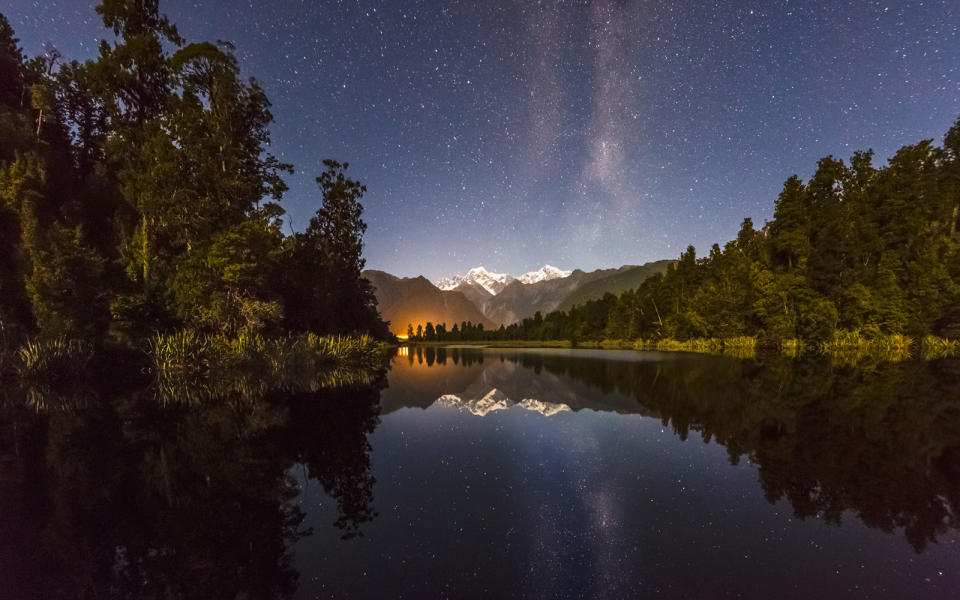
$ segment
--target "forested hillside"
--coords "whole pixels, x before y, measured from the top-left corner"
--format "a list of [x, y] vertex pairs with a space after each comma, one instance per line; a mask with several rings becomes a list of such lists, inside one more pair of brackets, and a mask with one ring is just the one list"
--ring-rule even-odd
[[104, 0], [96, 9], [106, 28], [97, 59], [81, 63], [64, 59], [52, 50], [29, 60], [22, 54], [8, 21], [0, 14], [0, 349], [12, 347], [28, 336], [136, 339], [153, 332], [185, 328], [215, 334], [310, 332], [327, 333], [367, 332], [385, 336], [369, 283], [360, 277], [363, 224], [359, 201], [366, 188], [346, 176], [347, 165], [325, 160], [326, 171], [318, 177], [317, 212], [305, 232], [285, 236], [281, 229], [284, 210], [279, 204], [286, 187], [281, 177], [293, 168], [269, 154], [270, 103], [256, 80], [242, 77], [230, 43], [188, 43], [158, 10], [158, 1]]
[[870, 339], [896, 335], [960, 338], [960, 120], [948, 131], [940, 148], [929, 139], [900, 149], [885, 167], [874, 166], [872, 152], [858, 152], [846, 163], [833, 157], [822, 158], [809, 182], [792, 175], [776, 200], [774, 219], [758, 230], [749, 218], [744, 220], [737, 237], [722, 247], [715, 245], [700, 259], [691, 246], [664, 273], [655, 275], [631, 291], [578, 305], [568, 311], [536, 316], [495, 332], [470, 330], [473, 338], [491, 339], [656, 340], [753, 336], [761, 340], [797, 340], [819, 344], [840, 333]]
[[605, 278], [587, 282], [564, 299], [557, 310], [566, 311], [576, 305], [582, 304], [588, 301], [601, 298], [608, 293], [616, 295], [637, 287], [650, 277], [659, 273], [665, 272], [672, 260], [662, 260], [639, 265], [624, 265]]

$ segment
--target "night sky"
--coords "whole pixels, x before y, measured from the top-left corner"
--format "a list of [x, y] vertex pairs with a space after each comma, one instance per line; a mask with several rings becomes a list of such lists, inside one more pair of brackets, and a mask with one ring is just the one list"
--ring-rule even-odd
[[[711, 244], [732, 239], [745, 215], [759, 224], [770, 217], [782, 182], [794, 172], [807, 179], [822, 155], [849, 157], [854, 150], [873, 148], [881, 164], [900, 146], [928, 138], [939, 140], [960, 113], [960, 2], [802, 2], [546, 1], [267, 1], [161, 0], [161, 7], [189, 41], [226, 39], [235, 43], [243, 72], [259, 79], [274, 105], [273, 152], [296, 167], [285, 202], [293, 228], [302, 229], [319, 203], [314, 180], [325, 157], [350, 162], [350, 174], [369, 186], [365, 204], [367, 266], [406, 276], [424, 274], [433, 279], [479, 265], [516, 274], [549, 264], [588, 270], [674, 257], [689, 243], [705, 254]], [[50, 41], [68, 58], [93, 58], [99, 38], [109, 35], [94, 11], [94, 0], [5, 0], [0, 7], [31, 57]]]

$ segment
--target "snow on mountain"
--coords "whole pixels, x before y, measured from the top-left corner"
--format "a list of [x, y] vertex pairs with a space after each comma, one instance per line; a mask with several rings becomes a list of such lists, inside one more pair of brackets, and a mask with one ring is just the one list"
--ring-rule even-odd
[[464, 275], [458, 274], [451, 277], [442, 278], [435, 283], [439, 289], [447, 291], [455, 288], [462, 283], [471, 283], [479, 285], [491, 293], [495, 295], [512, 282], [515, 278], [507, 274], [489, 272], [482, 266], [471, 269]]
[[514, 280], [518, 280], [525, 284], [531, 284], [569, 276], [573, 272], [548, 265], [544, 265], [541, 269], [523, 274], [517, 277], [502, 273], [495, 273], [488, 271], [482, 266], [471, 269], [465, 274], [458, 274], [451, 277], [440, 278], [436, 283], [437, 287], [442, 290], [451, 290], [464, 283], [476, 284], [482, 287], [495, 296]]
[[544, 265], [540, 270], [528, 272], [516, 278], [525, 284], [531, 284], [544, 281], [567, 277], [573, 272], [569, 270], [563, 270], [550, 265]]

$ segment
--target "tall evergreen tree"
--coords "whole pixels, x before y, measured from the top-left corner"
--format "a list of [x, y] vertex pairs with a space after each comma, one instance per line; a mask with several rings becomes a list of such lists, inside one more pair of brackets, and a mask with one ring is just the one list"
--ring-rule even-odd
[[322, 204], [304, 233], [293, 236], [291, 243], [291, 267], [284, 281], [285, 302], [287, 309], [287, 323], [290, 328], [339, 333], [366, 331], [382, 336], [387, 335], [376, 308], [376, 299], [370, 282], [360, 276], [366, 261], [362, 258], [362, 237], [367, 227], [361, 217], [363, 209], [360, 200], [367, 189], [362, 184], [346, 177], [348, 165], [325, 159], [326, 170], [316, 179], [322, 195]]

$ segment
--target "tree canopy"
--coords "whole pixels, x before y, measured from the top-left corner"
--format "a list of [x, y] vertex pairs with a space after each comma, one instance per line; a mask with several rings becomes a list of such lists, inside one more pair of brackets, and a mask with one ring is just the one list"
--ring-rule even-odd
[[[362, 279], [362, 185], [345, 177], [346, 166], [330, 160], [318, 179], [318, 212], [305, 233], [283, 234], [283, 176], [293, 169], [269, 153], [270, 102], [256, 80], [242, 77], [230, 43], [189, 43], [159, 10], [158, 1], [105, 0], [96, 8], [107, 30], [96, 60], [65, 62], [54, 51], [29, 61], [23, 54], [6, 18], [0, 13], [0, 241], [0, 337], [4, 345], [31, 334], [93, 337], [109, 335], [130, 340], [157, 330], [188, 328], [228, 335], [249, 332], [278, 333], [301, 330], [328, 333], [365, 332], [386, 336], [369, 283]], [[302, 289], [284, 292], [286, 282], [300, 282]]]

